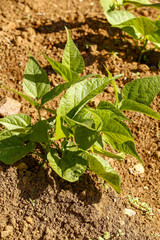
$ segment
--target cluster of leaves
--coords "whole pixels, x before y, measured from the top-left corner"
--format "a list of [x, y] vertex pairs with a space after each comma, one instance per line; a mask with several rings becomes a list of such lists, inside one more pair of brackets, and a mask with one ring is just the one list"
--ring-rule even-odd
[[[131, 36], [134, 40], [136, 45], [140, 51], [139, 61], [141, 60], [142, 56], [147, 50], [146, 45], [147, 47], [147, 42], [150, 41], [154, 44], [155, 48], [160, 49], [160, 22], [158, 19], [154, 21], [146, 17], [140, 16], [141, 17], [136, 17], [129, 11], [125, 10], [121, 10], [122, 5], [132, 4], [136, 6], [133, 8], [135, 8], [147, 6], [158, 9], [160, 9], [160, 3], [154, 4], [152, 4], [147, 0], [100, 0], [102, 6], [104, 10], [104, 12], [108, 21], [112, 26], [113, 27], [119, 28], [124, 31]], [[141, 44], [137, 44], [140, 39]]]
[[[50, 90], [50, 86], [48, 76], [42, 68], [34, 58], [31, 56], [24, 72], [23, 85], [23, 89], [26, 95], [12, 89], [9, 89], [18, 94], [29, 102], [38, 111], [39, 119], [35, 124], [31, 124], [31, 117], [21, 113], [8, 116], [0, 119], [0, 123], [6, 128], [0, 131], [0, 161], [6, 164], [12, 164], [26, 155], [31, 152], [43, 158], [44, 162], [48, 161], [52, 169], [61, 177], [68, 181], [72, 182], [77, 181], [87, 168], [100, 176], [119, 193], [121, 188], [121, 184], [120, 177], [107, 161], [103, 159], [101, 155], [116, 159], [121, 161], [125, 158], [125, 153], [134, 156], [138, 161], [142, 162], [136, 150], [132, 134], [124, 121], [130, 121], [122, 112], [123, 110], [138, 111], [156, 119], [160, 120], [160, 115], [149, 107], [154, 98], [160, 91], [160, 77], [156, 76], [142, 79], [138, 79], [125, 85], [121, 94], [115, 82], [120, 75], [114, 77], [109, 73], [109, 77], [104, 77], [92, 74], [81, 77], [80, 74], [84, 68], [84, 61], [72, 39], [67, 29], [67, 43], [65, 47], [63, 56], [62, 63], [56, 61], [44, 55], [52, 67], [66, 82], [55, 87]], [[112, 82], [115, 93], [115, 104], [105, 101], [101, 101], [95, 109], [88, 106], [89, 101], [104, 90]], [[67, 90], [62, 97], [57, 111], [43, 106], [48, 102], [53, 99], [65, 90]], [[50, 118], [42, 121], [41, 114], [42, 111], [48, 111], [54, 115]], [[119, 152], [115, 153], [106, 151], [107, 144]], [[58, 144], [56, 140], [60, 140]], [[8, 89], [8, 87], [2, 86]]]

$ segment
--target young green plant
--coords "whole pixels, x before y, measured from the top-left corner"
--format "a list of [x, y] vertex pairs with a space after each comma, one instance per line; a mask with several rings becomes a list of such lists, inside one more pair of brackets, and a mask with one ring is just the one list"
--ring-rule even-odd
[[[125, 158], [125, 153], [134, 156], [138, 161], [142, 162], [136, 150], [133, 138], [131, 132], [124, 121], [129, 121], [122, 112], [123, 110], [138, 111], [156, 119], [160, 120], [160, 115], [149, 107], [154, 98], [160, 92], [160, 76], [150, 77], [136, 80], [127, 84], [123, 89], [122, 95], [116, 84], [115, 79], [122, 75], [112, 76], [109, 72], [109, 77], [101, 77], [100, 75], [92, 74], [84, 76], [80, 75], [84, 68], [84, 61], [72, 39], [67, 28], [67, 42], [62, 59], [62, 63], [56, 61], [44, 55], [52, 67], [66, 82], [51, 89], [48, 77], [44, 70], [33, 57], [30, 57], [24, 73], [23, 84], [23, 89], [26, 94], [21, 93], [15, 90], [9, 89], [18, 94], [32, 105], [38, 113], [39, 120], [33, 124], [30, 116], [22, 113], [7, 116], [0, 119], [0, 124], [6, 128], [0, 131], [0, 161], [6, 164], [12, 164], [25, 156], [29, 153], [34, 153], [43, 159], [43, 164], [47, 161], [52, 169], [61, 177], [70, 182], [76, 182], [84, 172], [89, 169], [101, 177], [120, 194], [121, 184], [120, 177], [117, 173], [102, 156], [106, 156], [121, 161]], [[105, 101], [101, 101], [96, 108], [89, 107], [88, 103], [97, 95], [102, 92], [109, 84], [113, 84], [115, 95], [115, 104]], [[64, 91], [66, 91], [62, 97], [58, 108], [56, 111], [51, 108], [46, 108], [45, 104], [56, 97]], [[48, 111], [53, 115], [48, 119], [42, 119], [41, 115], [43, 111]], [[106, 151], [106, 145], [109, 145], [119, 153]], [[3, 85], [1, 87], [9, 88]]]
[[[139, 56], [138, 61], [141, 61], [142, 58], [145, 53], [154, 49], [147, 49], [147, 45], [148, 41], [152, 42], [155, 48], [160, 49], [160, 22], [158, 19], [154, 21], [146, 17], [140, 16], [142, 17], [136, 17], [129, 11], [125, 10], [121, 10], [121, 7], [116, 8], [116, 1], [114, 0], [104, 1], [106, 0], [102, 0], [100, 1], [107, 19], [110, 24], [114, 27], [121, 29], [132, 37], [136, 45], [140, 52]], [[131, 3], [135, 5], [135, 8], [138, 7], [148, 6], [160, 9], [160, 4], [151, 4], [148, 0], [144, 1], [140, 0], [133, 0], [127, 1], [123, 0], [125, 1], [118, 1], [118, 6], [126, 5], [127, 4]], [[112, 7], [110, 6], [114, 6], [114, 8]]]

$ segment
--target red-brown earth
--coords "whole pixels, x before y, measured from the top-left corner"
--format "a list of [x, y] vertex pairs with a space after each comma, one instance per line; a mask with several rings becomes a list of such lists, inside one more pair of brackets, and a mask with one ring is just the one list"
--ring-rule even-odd
[[[141, 240], [160, 239], [160, 191], [159, 187], [160, 175], [160, 126], [159, 122], [141, 114], [132, 112], [125, 115], [134, 121], [129, 126], [133, 134], [137, 150], [144, 164], [144, 173], [139, 173], [134, 167], [139, 163], [133, 158], [127, 155], [123, 163], [108, 159], [122, 178], [122, 192], [118, 195], [109, 187], [106, 192], [101, 179], [91, 172], [86, 172], [78, 182], [72, 183], [67, 182], [59, 177], [48, 166], [42, 167], [38, 165], [37, 159], [31, 154], [11, 166], [0, 163], [0, 239], [13, 240], [97, 240], [99, 236], [103, 237], [106, 232], [110, 233], [110, 239], [131, 240]], [[66, 33], [63, 26], [67, 26], [73, 39], [78, 47], [84, 59], [86, 67], [84, 74], [93, 73], [106, 74], [103, 63], [113, 75], [123, 72], [124, 76], [118, 79], [117, 83], [120, 89], [127, 83], [139, 77], [144, 77], [158, 75], [160, 71], [157, 66], [160, 59], [160, 52], [154, 51], [148, 58], [148, 62], [142, 63], [137, 63], [138, 51], [130, 37], [119, 30], [111, 28], [106, 19], [98, 0], [31, 0], [0, 0], [0, 80], [4, 81], [7, 87], [22, 91], [22, 85], [23, 73], [30, 54], [43, 66], [49, 76], [52, 88], [64, 81], [55, 74], [40, 53], [44, 53], [55, 60], [61, 60], [66, 40]], [[0, 93], [1, 99], [7, 96], [15, 99], [22, 103], [21, 112], [33, 116], [33, 121], [37, 120], [37, 115], [32, 107], [24, 100], [13, 93], [1, 88]], [[147, 214], [131, 205], [128, 200], [127, 194], [134, 198], [138, 197], [140, 202], [146, 202], [152, 209], [154, 214], [153, 219], [149, 220]], [[114, 101], [113, 86], [109, 86], [104, 92], [95, 98], [95, 105], [100, 100]], [[135, 15], [142, 15], [155, 19], [158, 11], [148, 8], [143, 8], [135, 11]], [[160, 95], [157, 95], [151, 107], [160, 114]], [[47, 106], [51, 108], [57, 107], [61, 98], [57, 97], [54, 101], [49, 102]], [[130, 217], [123, 212], [126, 208], [134, 210], [136, 215]], [[47, 119], [46, 111], [42, 116]], [[116, 57], [112, 52], [117, 52]]]

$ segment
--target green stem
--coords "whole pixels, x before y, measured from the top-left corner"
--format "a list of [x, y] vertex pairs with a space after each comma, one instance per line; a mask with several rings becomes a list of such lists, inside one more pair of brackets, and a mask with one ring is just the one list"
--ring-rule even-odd
[[112, 83], [115, 94], [115, 105], [117, 106], [119, 102], [118, 98], [118, 94], [116, 85], [115, 80], [112, 80]]
[[139, 48], [139, 46], [136, 41], [136, 40], [133, 39], [134, 42], [139, 51], [143, 50], [141, 48], [140, 46]]
[[40, 108], [39, 110], [38, 108], [39, 119], [41, 120]]
[[138, 60], [138, 62], [140, 62], [144, 53], [146, 52], [146, 46], [148, 42], [148, 39], [144, 39], [143, 42], [143, 46], [140, 53]]
[[160, 13], [156, 19], [158, 21], [160, 17]]

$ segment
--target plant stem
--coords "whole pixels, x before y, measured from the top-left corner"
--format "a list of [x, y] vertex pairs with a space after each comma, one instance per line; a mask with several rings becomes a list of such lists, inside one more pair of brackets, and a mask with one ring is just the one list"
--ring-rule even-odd
[[39, 110], [38, 108], [39, 120], [41, 120], [40, 108]]
[[115, 80], [112, 80], [112, 83], [115, 94], [115, 105], [117, 106], [119, 102], [118, 98], [118, 94], [116, 85]]

